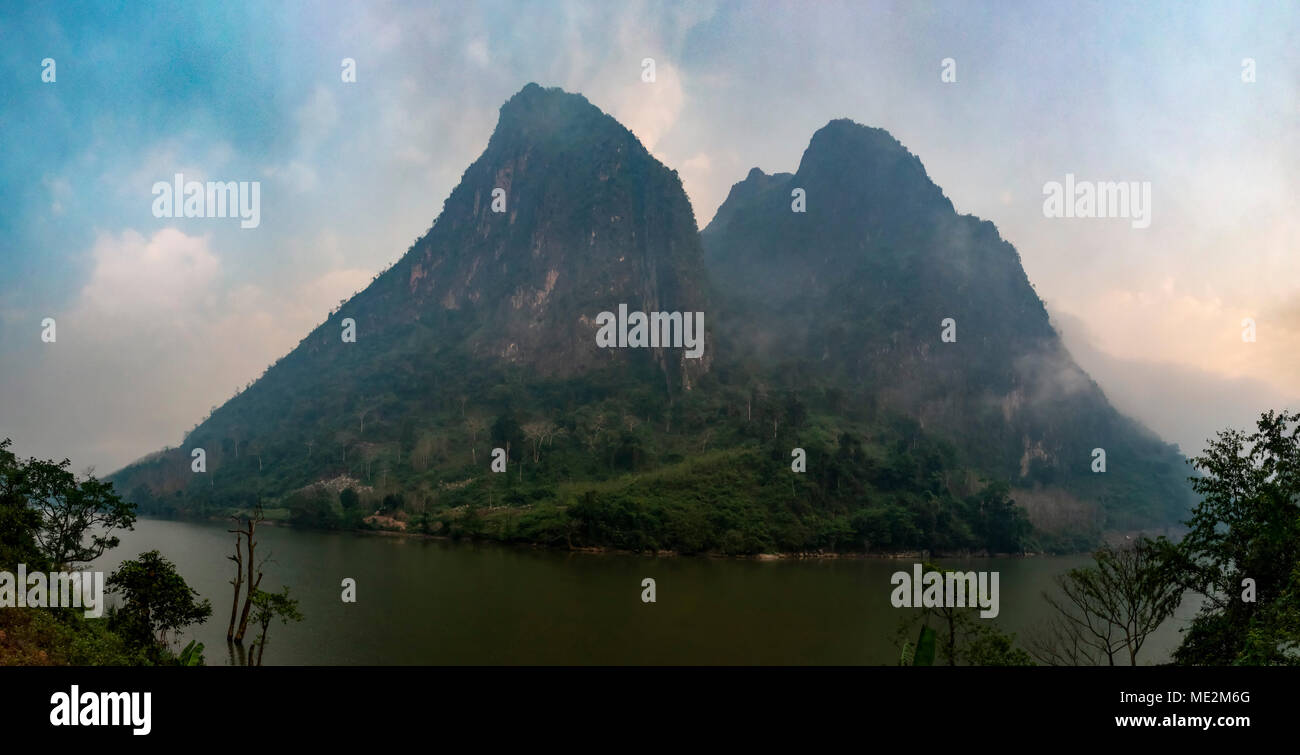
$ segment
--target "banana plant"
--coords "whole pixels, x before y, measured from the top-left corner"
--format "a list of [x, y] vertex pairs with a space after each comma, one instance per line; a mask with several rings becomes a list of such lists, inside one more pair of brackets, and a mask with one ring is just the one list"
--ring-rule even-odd
[[193, 640], [181, 651], [178, 658], [181, 666], [200, 666], [204, 664], [203, 653], [204, 645]]
[[911, 666], [932, 666], [935, 658], [937, 633], [927, 625], [922, 625], [916, 648], [913, 656]]

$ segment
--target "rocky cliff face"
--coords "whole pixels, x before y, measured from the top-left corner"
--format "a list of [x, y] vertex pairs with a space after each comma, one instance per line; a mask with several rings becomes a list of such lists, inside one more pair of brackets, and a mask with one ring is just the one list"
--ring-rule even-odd
[[[467, 170], [432, 229], [393, 270], [414, 317], [438, 317], [448, 311], [471, 313], [477, 324], [467, 344], [474, 355], [527, 366], [544, 376], [571, 376], [619, 359], [636, 358], [625, 349], [597, 349], [595, 317], [624, 303], [630, 311], [708, 311], [702, 291], [701, 251], [693, 213], [676, 173], [656, 161], [627, 129], [579, 96], [530, 84], [501, 107], [500, 121], [484, 153]], [[685, 359], [682, 349], [657, 349], [652, 354], [672, 386], [688, 387], [710, 366], [710, 350], [698, 359]]]

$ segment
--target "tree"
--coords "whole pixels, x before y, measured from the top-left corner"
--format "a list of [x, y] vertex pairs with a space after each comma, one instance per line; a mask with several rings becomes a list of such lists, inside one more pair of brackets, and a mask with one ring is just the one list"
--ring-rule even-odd
[[261, 442], [256, 440], [251, 440], [246, 443], [246, 453], [250, 454], [257, 459], [259, 473], [263, 470], [262, 459], [263, 450]]
[[322, 485], [314, 484], [289, 495], [282, 504], [289, 509], [289, 521], [295, 527], [315, 529], [336, 529], [342, 521], [341, 511], [336, 510], [337, 499]]
[[[228, 531], [236, 536], [236, 544], [235, 555], [229, 558], [236, 563], [236, 579], [231, 582], [234, 587], [234, 605], [238, 605], [242, 587], [246, 587], [245, 597], [237, 625], [235, 621], [235, 610], [232, 605], [231, 622], [227, 637], [228, 642], [242, 645], [246, 631], [252, 605], [252, 597], [257, 591], [263, 577], [262, 564], [255, 563], [255, 552], [256, 544], [255, 533], [257, 525], [264, 519], [263, 509], [259, 502], [251, 516], [232, 516], [237, 528]], [[241, 538], [247, 541], [247, 551], [246, 556], [241, 549]]]
[[260, 632], [252, 647], [248, 656], [248, 665], [261, 666], [267, 639], [269, 626], [277, 617], [285, 626], [291, 621], [300, 621], [304, 618], [299, 609], [298, 601], [289, 596], [289, 589], [286, 585], [279, 594], [259, 590], [253, 595], [254, 621], [260, 628]]
[[[976, 666], [1017, 666], [1034, 665], [1032, 658], [1025, 651], [1015, 647], [1015, 635], [1003, 633], [985, 619], [977, 618], [978, 607], [954, 607], [939, 606], [923, 608], [910, 617], [903, 619], [895, 636], [903, 642], [901, 655], [905, 665], [932, 665], [936, 659], [949, 666], [965, 665]], [[953, 571], [928, 563], [923, 567], [928, 571], [937, 571], [944, 574]], [[916, 645], [912, 646], [908, 638], [918, 636]]]
[[540, 420], [524, 424], [522, 429], [525, 439], [532, 444], [534, 464], [539, 461], [540, 447], [556, 430], [555, 424], [548, 420]]
[[792, 390], [787, 396], [784, 411], [788, 424], [795, 429], [802, 427], [806, 421], [807, 417], [807, 407], [800, 401], [795, 393]]
[[174, 565], [155, 549], [141, 554], [136, 559], [123, 562], [106, 581], [110, 593], [122, 595], [123, 605], [112, 611], [110, 621], [131, 639], [141, 645], [166, 646], [172, 636], [189, 626], [204, 622], [213, 612], [208, 600], [197, 601], [198, 593], [189, 586], [177, 571]]
[[362, 459], [365, 465], [367, 482], [372, 481], [372, 467], [374, 462], [379, 459], [382, 453], [382, 447], [372, 443], [366, 443], [361, 446]]
[[342, 456], [342, 463], [346, 465], [347, 449], [354, 441], [355, 437], [351, 431], [345, 429], [337, 431], [333, 438], [340, 448]]
[[600, 438], [606, 428], [607, 419], [604, 413], [597, 413], [587, 424], [586, 432], [587, 436], [586, 443], [589, 451], [594, 452], [596, 446], [599, 442]]
[[1017, 553], [1023, 550], [1022, 543], [1033, 529], [1025, 514], [1010, 497], [1009, 487], [1006, 482], [988, 483], [977, 495], [971, 496], [968, 500], [974, 530], [991, 553]]
[[1033, 647], [1040, 660], [1053, 665], [1072, 665], [1076, 662], [1102, 662], [1114, 666], [1117, 657], [1126, 657], [1130, 665], [1137, 665], [1138, 655], [1145, 640], [1177, 609], [1184, 590], [1170, 575], [1160, 545], [1148, 539], [1141, 539], [1125, 548], [1103, 547], [1094, 554], [1094, 565], [1074, 569], [1056, 578], [1061, 597], [1044, 593], [1044, 598], [1058, 615], [1056, 623], [1049, 625], [1048, 634], [1037, 639]]
[[476, 450], [477, 436], [487, 430], [487, 423], [485, 419], [480, 416], [475, 415], [466, 418], [466, 425], [471, 435], [471, 446], [473, 463], [477, 465]]
[[964, 659], [969, 666], [1027, 666], [1036, 665], [1031, 655], [1024, 650], [1014, 646], [1015, 636], [1001, 632], [991, 625], [985, 624], [976, 624], [964, 650]]
[[113, 492], [112, 484], [88, 476], [79, 482], [67, 469], [71, 463], [66, 459], [58, 463], [31, 458], [25, 463], [16, 492], [26, 498], [26, 504], [36, 510], [40, 523], [35, 535], [41, 552], [54, 564], [59, 566], [92, 561], [121, 542], [111, 532], [118, 528], [132, 529], [135, 519], [135, 505], [125, 501]]
[[500, 416], [491, 427], [491, 440], [496, 446], [506, 448], [508, 457], [511, 444], [516, 448], [520, 448], [523, 444], [524, 439], [523, 432], [512, 413], [507, 413]]
[[410, 465], [414, 470], [422, 472], [428, 468], [433, 455], [433, 451], [435, 443], [435, 437], [430, 433], [425, 432], [415, 444], [409, 456]]
[[1098, 645], [1090, 642], [1091, 636], [1084, 627], [1056, 611], [1048, 617], [1028, 639], [1026, 643], [1032, 656], [1044, 665], [1057, 666], [1100, 666], [1113, 660], [1113, 655], [1109, 656], [1097, 648], [1110, 647], [1109, 643]]
[[[0, 663], [16, 661], [11, 648], [18, 646], [17, 663], [51, 663], [81, 665], [156, 664], [177, 662], [167, 644], [169, 636], [210, 616], [211, 606], [197, 601], [173, 565], [153, 550], [121, 565], [108, 579], [108, 591], [125, 596], [122, 606], [111, 609], [106, 619], [88, 619], [73, 611], [48, 611], [35, 608], [0, 611], [0, 647]], [[68, 462], [21, 461], [9, 450], [10, 440], [0, 441], [0, 567], [26, 563], [29, 572], [65, 569], [67, 564], [89, 560], [118, 544], [118, 539], [95, 527], [127, 526], [134, 521], [134, 504], [123, 503], [113, 492], [111, 484], [94, 480], [90, 471], [80, 483], [67, 470]], [[195, 646], [185, 658], [185, 665], [202, 665], [201, 649]]]
[[[230, 582], [234, 588], [231, 613], [228, 627], [227, 638], [228, 643], [233, 642], [243, 584], [242, 530], [237, 529], [228, 531], [236, 535], [236, 546], [234, 555], [226, 557], [236, 564], [235, 577]], [[239, 525], [239, 517], [232, 517], [238, 527]]]
[[12, 440], [7, 438], [0, 442], [0, 565], [27, 563], [29, 567], [41, 560], [36, 534], [41, 524], [40, 514], [28, 504], [37, 481], [33, 477], [30, 469], [8, 450]]
[[[1175, 546], [1163, 539], [1159, 540], [1170, 567], [1180, 584], [1204, 597], [1200, 611], [1186, 631], [1183, 642], [1174, 653], [1175, 663], [1202, 665], [1261, 664], [1274, 665], [1300, 663], [1295, 651], [1300, 639], [1300, 519], [1300, 412], [1262, 413], [1254, 433], [1229, 430], [1218, 433], [1201, 456], [1190, 462], [1203, 476], [1192, 478], [1192, 487], [1202, 498], [1188, 523], [1189, 533]], [[1253, 600], [1246, 600], [1248, 583], [1253, 585]]]

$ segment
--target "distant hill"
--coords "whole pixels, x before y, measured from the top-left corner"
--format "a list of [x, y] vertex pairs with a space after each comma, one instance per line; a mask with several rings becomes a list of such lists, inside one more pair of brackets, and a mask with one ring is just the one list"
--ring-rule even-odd
[[[486, 150], [467, 170], [429, 231], [366, 289], [343, 305], [249, 388], [203, 419], [180, 447], [146, 457], [110, 478], [148, 513], [212, 516], [262, 503], [276, 515], [313, 527], [359, 527], [378, 510], [412, 530], [446, 535], [639, 550], [740, 553], [830, 550], [996, 550], [1086, 547], [1106, 528], [1157, 524], [1183, 512], [1188, 498], [1180, 456], [1114, 410], [1061, 346], [1014, 253], [989, 223], [958, 215], [915, 158], [885, 132], [837, 120], [816, 133], [796, 174], [767, 175], [756, 169], [736, 187], [702, 235], [677, 175], [650, 156], [630, 132], [580, 96], [530, 84], [505, 103]], [[600, 348], [601, 316], [622, 306], [629, 311], [704, 313], [704, 350], [696, 359], [680, 347]], [[492, 448], [509, 449], [505, 474], [490, 470]], [[1092, 448], [1106, 448], [1107, 472], [1090, 472]], [[957, 342], [940, 342], [940, 320], [956, 319]], [[790, 211], [794, 188], [806, 192], [807, 212]], [[204, 449], [206, 472], [191, 471], [195, 448]]]

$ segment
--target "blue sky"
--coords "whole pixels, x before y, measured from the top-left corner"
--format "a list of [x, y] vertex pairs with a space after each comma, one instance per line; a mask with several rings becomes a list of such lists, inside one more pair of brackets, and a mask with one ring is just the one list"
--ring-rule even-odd
[[[837, 116], [888, 129], [919, 157], [959, 210], [992, 220], [1022, 254], [1026, 270], [1076, 354], [1118, 404], [1187, 448], [1214, 429], [1300, 398], [1300, 56], [1294, 43], [1300, 3], [1051, 3], [194, 3], [127, 3], [7, 6], [0, 23], [0, 345], [0, 436], [13, 436], [20, 453], [65, 457], [103, 472], [169, 444], [290, 348], [340, 300], [363, 287], [426, 230], [465, 168], [487, 144], [500, 104], [529, 81], [579, 92], [630, 127], [657, 157], [680, 172], [701, 226], [747, 170], [793, 171], [813, 131]], [[1152, 226], [1139, 231], [1122, 222], [1044, 218], [1041, 186], [1070, 172], [1084, 179], [1152, 182]], [[262, 225], [245, 231], [233, 220], [153, 218], [151, 185], [178, 172], [196, 180], [261, 181]], [[1241, 318], [1257, 319], [1258, 341], [1241, 343]], [[357, 60], [357, 83], [340, 82], [340, 60]], [[40, 342], [44, 317], [57, 320], [57, 343]], [[956, 59], [957, 82], [940, 81], [942, 59]], [[639, 79], [644, 57], [657, 61], [653, 85]], [[40, 79], [44, 58], [56, 59], [56, 82]], [[1245, 57], [1256, 60], [1256, 82], [1241, 81]]]

